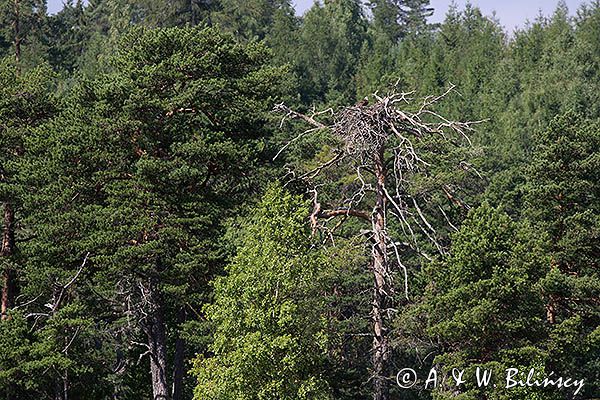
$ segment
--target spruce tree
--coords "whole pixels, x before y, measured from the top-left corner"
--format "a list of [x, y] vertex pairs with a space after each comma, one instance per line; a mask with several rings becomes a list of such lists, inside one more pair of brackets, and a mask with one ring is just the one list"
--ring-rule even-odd
[[218, 10], [212, 13], [211, 20], [215, 25], [226, 31], [231, 32], [237, 37], [244, 40], [249, 40], [256, 39], [261, 40], [267, 37], [273, 26], [275, 17], [278, 13], [282, 12], [290, 16], [294, 15], [293, 5], [292, 7], [290, 0], [220, 0]]
[[370, 0], [369, 5], [373, 14], [373, 24], [374, 28], [385, 34], [392, 43], [396, 43], [408, 36], [413, 37], [426, 32], [431, 28], [427, 21], [433, 14], [434, 10], [430, 5], [430, 0]]
[[346, 104], [355, 100], [356, 96], [355, 73], [357, 69], [360, 52], [365, 39], [366, 23], [362, 13], [361, 5], [355, 0], [344, 0], [338, 1], [328, 0], [322, 5], [317, 3], [306, 13], [300, 33], [300, 45], [298, 51], [298, 63], [302, 100], [307, 104], [315, 102], [324, 102], [337, 105]]
[[48, 61], [56, 70], [68, 73], [73, 74], [88, 43], [90, 34], [88, 15], [85, 11], [83, 2], [79, 0], [75, 3], [71, 0], [65, 3], [63, 9], [55, 15], [49, 17], [48, 26], [48, 40], [51, 44], [48, 51]]
[[430, 0], [404, 0], [400, 8], [401, 9], [400, 18], [404, 31], [406, 35], [417, 35], [426, 32], [429, 28], [428, 19], [433, 15], [434, 9], [430, 5]]
[[373, 0], [369, 2], [369, 6], [373, 15], [373, 19], [372, 26], [378, 33], [382, 34], [392, 43], [397, 43], [403, 36], [403, 29], [400, 23], [401, 11], [398, 1], [390, 0]]
[[10, 55], [14, 57], [18, 63], [25, 67], [33, 67], [46, 60], [46, 47], [44, 44], [44, 35], [47, 23], [46, 8], [46, 0], [2, 0], [0, 3], [0, 56]]

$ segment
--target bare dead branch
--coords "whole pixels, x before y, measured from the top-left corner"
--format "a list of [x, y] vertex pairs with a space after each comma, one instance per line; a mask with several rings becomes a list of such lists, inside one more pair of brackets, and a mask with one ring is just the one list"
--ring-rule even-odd
[[63, 348], [62, 353], [66, 354], [78, 335], [81, 329], [81, 326], [78, 326], [75, 332], [66, 346]]
[[329, 113], [334, 114], [332, 109], [325, 110], [320, 112], [313, 112], [312, 115], [307, 115], [293, 110], [284, 104], [282, 103], [278, 104], [274, 107], [274, 111], [280, 113], [285, 114], [282, 120], [281, 125], [288, 119], [299, 119], [303, 120], [312, 126], [318, 129], [326, 129], [329, 127], [315, 119], [318, 116]]
[[51, 309], [53, 314], [60, 308], [64, 295], [71, 285], [77, 280], [84, 268], [88, 260], [90, 253], [88, 252], [85, 256], [83, 261], [73, 277], [65, 284], [60, 286], [58, 294], [53, 301]]
[[[404, 278], [404, 297], [409, 300], [409, 271], [402, 259], [402, 252], [411, 249], [431, 261], [431, 258], [419, 249], [420, 240], [425, 240], [432, 244], [441, 255], [446, 252], [436, 228], [419, 202], [424, 199], [411, 194], [412, 185], [418, 175], [429, 179], [433, 169], [431, 153], [445, 150], [445, 146], [430, 151], [429, 147], [441, 142], [452, 146], [472, 145], [468, 133], [485, 120], [463, 122], [450, 120], [437, 112], [434, 106], [455, 91], [455, 86], [451, 85], [442, 94], [426, 97], [419, 101], [413, 98], [413, 93], [398, 92], [395, 88], [385, 96], [375, 93], [360, 103], [335, 112], [330, 109], [305, 115], [282, 104], [276, 105], [275, 110], [283, 115], [282, 124], [289, 119], [304, 121], [311, 127], [288, 142], [277, 154], [276, 158], [293, 143], [312, 132], [329, 130], [338, 144], [334, 157], [307, 172], [288, 175], [308, 182], [313, 199], [313, 209], [310, 217], [313, 233], [319, 228], [333, 240], [333, 233], [348, 217], [357, 217], [370, 224], [370, 230], [361, 229], [360, 234], [364, 236], [371, 249], [371, 268], [373, 275], [373, 296], [371, 316], [373, 320], [373, 378], [378, 382], [387, 380], [383, 372], [390, 353], [387, 325], [397, 311], [395, 305], [394, 265], [402, 271]], [[354, 184], [348, 185], [349, 194], [345, 193], [343, 202], [323, 207], [318, 197], [321, 185], [313, 182], [325, 171], [341, 165], [355, 175]], [[468, 209], [449, 185], [442, 185], [441, 190], [453, 205]], [[404, 241], [394, 239], [388, 226], [388, 218], [394, 218]], [[471, 165], [463, 161], [459, 165], [463, 170], [478, 173]], [[456, 229], [443, 209], [439, 208], [451, 229]], [[331, 230], [327, 224], [337, 217], [342, 217]], [[326, 114], [328, 119], [321, 119]]]

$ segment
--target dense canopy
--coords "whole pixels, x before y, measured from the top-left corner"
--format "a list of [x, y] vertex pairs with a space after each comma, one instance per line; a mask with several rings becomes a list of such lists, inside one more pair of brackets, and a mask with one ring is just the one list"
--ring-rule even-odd
[[[441, 24], [430, 23], [433, 10], [428, 0], [322, 0], [298, 18], [290, 0], [112, 0], [68, 1], [57, 15], [47, 15], [45, 0], [0, 0], [0, 162], [1, 244], [0, 399], [226, 400], [477, 399], [512, 400], [594, 399], [600, 396], [600, 4], [594, 0], [573, 13], [561, 1], [552, 16], [542, 16], [511, 34], [473, 5], [450, 8]], [[505, 387], [506, 369], [519, 368], [518, 378], [555, 376], [584, 381], [579, 391], [567, 385]], [[451, 379], [424, 388], [430, 370], [451, 378], [455, 369], [474, 377], [479, 368], [493, 371], [493, 384], [482, 388], [473, 377], [457, 387]], [[402, 388], [395, 376], [404, 368], [414, 369], [419, 378], [412, 388]]]

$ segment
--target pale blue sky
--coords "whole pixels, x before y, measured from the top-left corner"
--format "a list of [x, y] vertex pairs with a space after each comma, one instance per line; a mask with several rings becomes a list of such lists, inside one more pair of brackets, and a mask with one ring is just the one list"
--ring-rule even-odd
[[[523, 26], [526, 20], [532, 21], [539, 15], [540, 11], [545, 15], [550, 15], [554, 11], [559, 0], [471, 0], [470, 3], [479, 7], [486, 15], [490, 15], [495, 11], [497, 16], [508, 31], [512, 31], [516, 26]], [[432, 21], [437, 22], [442, 21], [452, 0], [430, 0], [432, 8], [436, 9]], [[297, 12], [301, 14], [313, 4], [314, 0], [293, 0], [296, 5]], [[574, 13], [581, 5], [590, 2], [582, 0], [565, 0], [571, 12]], [[455, 3], [462, 9], [467, 2], [466, 0], [456, 0]]]
[[[512, 31], [516, 26], [523, 26], [526, 20], [533, 20], [539, 15], [540, 11], [545, 15], [550, 15], [554, 10], [559, 0], [471, 0], [471, 3], [480, 7], [485, 14], [490, 14], [495, 11], [497, 16], [508, 31]], [[435, 9], [433, 21], [437, 22], [443, 20], [445, 14], [452, 0], [431, 0], [431, 4]], [[292, 0], [296, 3], [297, 12], [301, 14], [313, 4], [314, 0]], [[48, 0], [48, 9], [50, 13], [54, 13], [62, 8], [63, 0]], [[588, 3], [584, 0], [565, 0], [573, 14], [581, 4]], [[461, 9], [467, 1], [465, 0], [455, 0]]]

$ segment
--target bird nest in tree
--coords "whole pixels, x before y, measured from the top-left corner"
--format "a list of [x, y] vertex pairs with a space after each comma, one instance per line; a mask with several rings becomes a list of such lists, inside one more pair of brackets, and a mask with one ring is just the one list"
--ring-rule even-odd
[[345, 146], [345, 151], [349, 154], [363, 153], [370, 154], [385, 145], [388, 141], [390, 134], [389, 123], [393, 115], [384, 103], [378, 102], [373, 105], [358, 105], [346, 108], [341, 111], [334, 122], [333, 129], [334, 134], [340, 138]]
[[[304, 135], [319, 129], [330, 129], [343, 144], [340, 155], [349, 156], [367, 163], [374, 153], [383, 149], [393, 151], [395, 158], [394, 166], [403, 170], [414, 170], [421, 164], [428, 164], [421, 159], [415, 150], [416, 142], [429, 135], [442, 135], [445, 139], [447, 135], [459, 136], [471, 144], [466, 133], [471, 130], [473, 125], [484, 121], [464, 122], [450, 121], [433, 110], [434, 106], [454, 90], [452, 85], [447, 91], [438, 96], [429, 96], [419, 101], [412, 97], [413, 93], [407, 93], [392, 91], [383, 97], [376, 93], [356, 105], [344, 108], [336, 113], [331, 109], [319, 112], [314, 111], [310, 114], [304, 114], [294, 111], [282, 104], [275, 107], [276, 111], [284, 114], [283, 122], [287, 119], [302, 119], [313, 127], [289, 142], [281, 151]], [[333, 115], [333, 124], [327, 125], [318, 120], [324, 115]]]

